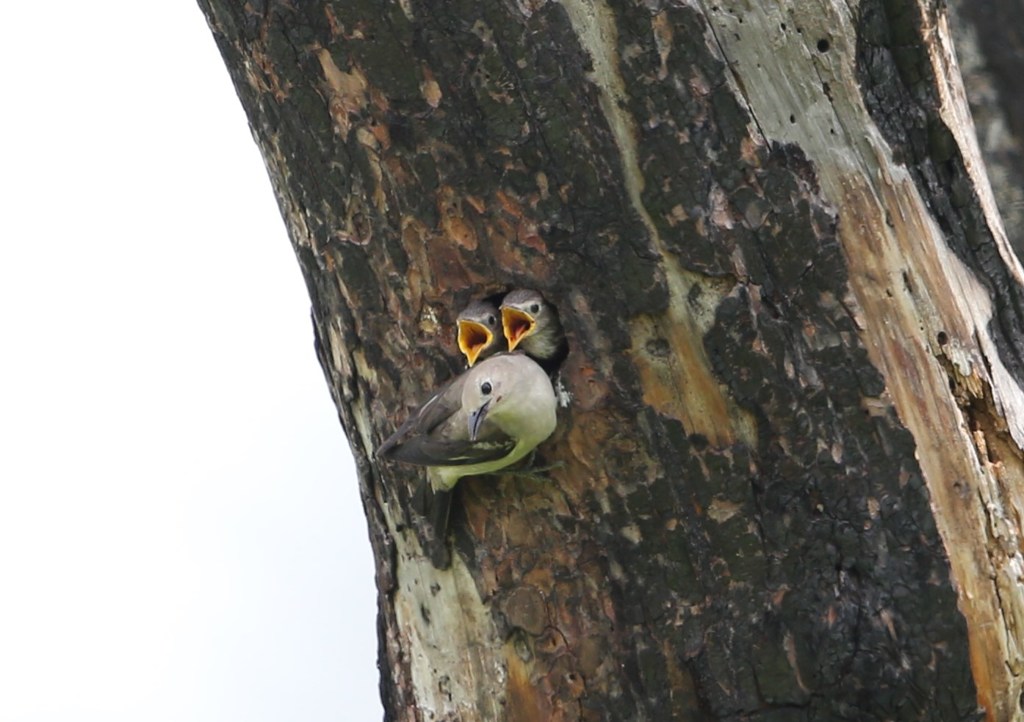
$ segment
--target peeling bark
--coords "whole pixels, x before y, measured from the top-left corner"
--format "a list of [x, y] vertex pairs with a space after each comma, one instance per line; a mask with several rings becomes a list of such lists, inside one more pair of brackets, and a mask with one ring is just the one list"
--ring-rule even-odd
[[[793, 0], [776, 3], [493, 0], [421, 3], [201, 1], [263, 153], [311, 296], [317, 350], [356, 459], [377, 567], [382, 695], [388, 720], [1021, 720], [1022, 514], [1024, 415], [1020, 266], [1009, 248], [981, 162], [944, 12], [926, 0]], [[465, 480], [457, 487], [452, 567], [436, 570], [422, 551], [421, 521], [408, 507], [421, 470], [374, 462], [373, 451], [415, 403], [460, 368], [451, 330], [455, 314], [468, 300], [517, 286], [538, 288], [558, 308], [571, 344], [560, 378], [573, 399], [540, 456], [565, 463], [544, 482], [508, 476]]]

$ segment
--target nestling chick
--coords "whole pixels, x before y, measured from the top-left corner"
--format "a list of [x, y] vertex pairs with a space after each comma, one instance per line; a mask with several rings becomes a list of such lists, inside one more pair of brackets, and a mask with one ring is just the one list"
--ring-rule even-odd
[[555, 310], [542, 296], [539, 292], [528, 289], [516, 289], [507, 294], [502, 301], [500, 310], [504, 335], [510, 351], [520, 348], [528, 355], [540, 363], [548, 372], [552, 372], [564, 359], [568, 350], [567, 342], [561, 323]]
[[470, 368], [478, 361], [497, 353], [506, 350], [507, 346], [504, 336], [499, 332], [499, 311], [494, 303], [480, 300], [471, 303], [457, 316], [457, 341], [460, 350], [466, 358]]

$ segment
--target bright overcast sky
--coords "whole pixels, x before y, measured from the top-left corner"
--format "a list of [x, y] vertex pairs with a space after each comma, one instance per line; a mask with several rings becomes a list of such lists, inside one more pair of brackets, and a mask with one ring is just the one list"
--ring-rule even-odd
[[367, 533], [347, 445], [314, 353], [308, 299], [256, 146], [205, 21], [194, 1], [155, 3], [124, 0], [95, 3], [62, 1], [13, 3], [6, 8], [0, 56], [4, 70], [0, 218], [0, 722], [166, 722], [379, 721], [376, 663], [375, 594]]

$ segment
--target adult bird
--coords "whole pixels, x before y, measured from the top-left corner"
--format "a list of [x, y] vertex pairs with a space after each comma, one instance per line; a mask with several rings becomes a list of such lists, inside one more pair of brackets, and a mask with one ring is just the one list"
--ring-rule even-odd
[[547, 372], [552, 373], [564, 359], [568, 350], [566, 338], [556, 310], [537, 291], [528, 289], [516, 289], [507, 294], [503, 299], [500, 307], [503, 331], [510, 351], [520, 348], [528, 355], [542, 365]]
[[420, 407], [377, 451], [377, 456], [429, 467], [430, 485], [436, 490], [449, 490], [464, 476], [494, 473], [520, 460], [551, 435], [556, 425], [556, 399], [550, 379], [537, 363], [524, 354], [499, 354], [485, 360], [452, 380]]
[[542, 368], [528, 357], [518, 353], [492, 356], [450, 381], [421, 406], [378, 449], [376, 456], [428, 467], [428, 484], [423, 484], [413, 497], [412, 504], [429, 522], [432, 539], [428, 539], [428, 554], [437, 568], [446, 568], [451, 561], [446, 542], [452, 489], [463, 476], [494, 473], [522, 459], [553, 432], [556, 424], [556, 399], [550, 380]]
[[496, 353], [507, 350], [506, 341], [499, 327], [500, 313], [495, 303], [479, 299], [469, 304], [457, 317], [457, 342], [460, 350], [466, 358], [469, 367]]

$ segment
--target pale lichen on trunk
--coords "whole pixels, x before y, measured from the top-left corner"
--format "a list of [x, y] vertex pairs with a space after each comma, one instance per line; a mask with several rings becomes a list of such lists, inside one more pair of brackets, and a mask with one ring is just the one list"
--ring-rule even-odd
[[393, 597], [398, 628], [403, 637], [398, 643], [409, 655], [408, 662], [418, 713], [427, 719], [492, 720], [502, 718], [507, 682], [504, 644], [492, 619], [489, 607], [484, 603], [464, 562], [457, 555], [449, 569], [441, 570], [422, 564], [423, 552], [417, 548], [408, 548], [414, 541], [396, 529], [392, 529], [392, 536], [396, 541], [396, 586]]

